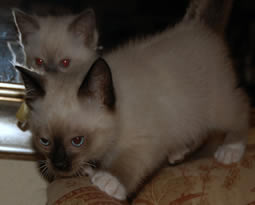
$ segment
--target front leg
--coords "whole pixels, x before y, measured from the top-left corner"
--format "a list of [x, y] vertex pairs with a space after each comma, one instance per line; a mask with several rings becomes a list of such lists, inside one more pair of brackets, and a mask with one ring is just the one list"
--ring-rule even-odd
[[102, 191], [106, 192], [109, 195], [119, 200], [125, 200], [127, 195], [127, 193], [126, 189], [123, 184], [121, 184], [119, 180], [116, 177], [105, 171], [99, 170], [101, 171], [96, 171], [94, 175], [92, 176], [91, 177], [91, 182], [96, 186]]
[[152, 150], [149, 152], [143, 149], [139, 148], [140, 149], [129, 149], [122, 152], [109, 164], [103, 164], [105, 168], [105, 171], [96, 171], [91, 178], [92, 183], [100, 189], [116, 199], [123, 200], [131, 193], [137, 190], [137, 188], [141, 185], [143, 180], [155, 170], [166, 157], [163, 153], [157, 153]]
[[89, 167], [84, 168], [84, 175], [90, 176], [89, 177], [92, 183], [93, 184], [98, 187], [101, 191], [105, 192], [109, 195], [119, 200], [125, 200], [127, 195], [125, 187], [119, 182], [119, 180], [108, 172], [102, 170], [92, 169], [94, 168], [87, 166]]

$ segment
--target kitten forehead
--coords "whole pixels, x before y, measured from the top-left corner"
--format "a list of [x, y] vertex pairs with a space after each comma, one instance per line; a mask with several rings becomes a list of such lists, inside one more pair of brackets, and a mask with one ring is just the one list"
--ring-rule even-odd
[[[55, 138], [72, 137], [76, 135], [81, 135], [87, 131], [86, 127], [88, 122], [86, 122], [86, 118], [82, 119], [78, 112], [71, 112], [67, 107], [63, 108], [61, 105], [62, 109], [66, 109], [67, 110], [61, 110], [61, 108], [57, 109], [58, 106], [53, 106], [47, 109], [45, 109], [43, 105], [43, 107], [39, 112], [32, 114], [31, 118], [34, 122], [38, 121], [37, 126], [39, 126], [38, 128], [42, 134], [46, 135], [51, 138]], [[83, 126], [81, 126], [81, 122], [83, 122]], [[32, 123], [35, 124], [36, 126], [36, 123]]]
[[[99, 125], [104, 122], [105, 112], [102, 107], [98, 106], [98, 104], [88, 99], [80, 100], [75, 93], [76, 93], [76, 89], [74, 83], [68, 83], [67, 85], [64, 80], [63, 85], [65, 85], [61, 88], [60, 84], [53, 89], [49, 90], [45, 97], [41, 100], [35, 103], [35, 113], [31, 112], [31, 118], [34, 124], [39, 124], [42, 129], [47, 129], [50, 136], [62, 136], [72, 134], [81, 132], [86, 131], [94, 125]], [[82, 128], [82, 131], [77, 129]], [[52, 88], [54, 86], [49, 86]]]
[[74, 109], [67, 106], [60, 106], [56, 103], [54, 106], [47, 108], [43, 105], [40, 111], [31, 115], [31, 119], [33, 120], [33, 125], [37, 125], [36, 129], [40, 130], [39, 132], [52, 138], [60, 137], [61, 138], [70, 138], [81, 135], [86, 135], [89, 133], [93, 133], [94, 129], [98, 129], [99, 127], [103, 128], [108, 125], [109, 121], [105, 121], [104, 117], [106, 117], [101, 113], [93, 113], [87, 110], [90, 109], [86, 109], [78, 108]]

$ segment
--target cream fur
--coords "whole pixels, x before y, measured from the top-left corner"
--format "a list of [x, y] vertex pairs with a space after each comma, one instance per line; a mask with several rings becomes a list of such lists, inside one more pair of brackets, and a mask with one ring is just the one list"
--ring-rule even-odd
[[[138, 42], [132, 42], [128, 45], [110, 54], [105, 57], [112, 70], [117, 97], [119, 135], [117, 147], [115, 144], [116, 155], [111, 155], [109, 165], [111, 170], [112, 163], [119, 158], [119, 152], [127, 151], [126, 157], [131, 159], [127, 162], [123, 162], [128, 168], [128, 163], [136, 164], [137, 170], [135, 176], [127, 177], [125, 183], [132, 184], [130, 178], [142, 177], [150, 169], [155, 166], [167, 156], [169, 152], [175, 155], [188, 149], [193, 150], [205, 139], [209, 130], [226, 131], [226, 144], [240, 144], [238, 148], [231, 151], [239, 153], [237, 157], [225, 159], [217, 158], [226, 164], [238, 161], [243, 153], [243, 146], [246, 141], [248, 122], [248, 102], [244, 93], [238, 88], [233, 71], [232, 64], [223, 41], [207, 28], [196, 22], [188, 24], [184, 23], [151, 38]], [[136, 169], [131, 165], [127, 172]]]
[[[38, 20], [41, 27], [39, 32], [34, 34], [30, 36], [28, 40], [29, 44], [25, 45], [25, 51], [27, 55], [27, 62], [28, 66], [35, 68], [37, 67], [34, 60], [37, 57], [47, 60], [53, 60], [52, 64], [58, 64], [60, 60], [67, 58], [71, 59], [72, 63], [78, 64], [82, 62], [83, 63], [92, 58], [94, 54], [96, 49], [96, 44], [93, 49], [87, 47], [83, 44], [81, 39], [74, 38], [74, 36], [67, 32], [67, 28], [71, 22], [74, 18], [73, 16], [64, 18], [64, 17], [49, 17], [48, 18], [38, 17]], [[76, 67], [76, 64], [71, 66]]]
[[[89, 32], [93, 32], [93, 42], [89, 42], [89, 45], [86, 45], [82, 35], [78, 36], [71, 32], [68, 32], [69, 27], [76, 19], [85, 14], [88, 9], [79, 15], [55, 16], [49, 16], [43, 17], [34, 15], [30, 15], [26, 14], [16, 9], [12, 11], [14, 19], [16, 26], [19, 33], [19, 41], [24, 51], [25, 55], [25, 64], [30, 68], [36, 69], [41, 72], [45, 71], [45, 66], [39, 67], [35, 62], [35, 58], [40, 58], [44, 61], [45, 65], [54, 66], [59, 70], [64, 72], [67, 70], [59, 66], [59, 62], [64, 59], [71, 59], [71, 69], [75, 69], [77, 67], [81, 67], [84, 62], [90, 63], [91, 59], [95, 58], [96, 54], [98, 35], [96, 28], [94, 30], [88, 31], [84, 30], [84, 35]], [[86, 28], [86, 22], [87, 24], [91, 23], [91, 19], [87, 19], [87, 21], [85, 16], [80, 24], [80, 28]], [[33, 28], [30, 24], [32, 21], [26, 18], [28, 17], [32, 19], [38, 24], [39, 29]], [[24, 41], [24, 37], [26, 37], [26, 41]], [[93, 15], [91, 18], [93, 19]]]

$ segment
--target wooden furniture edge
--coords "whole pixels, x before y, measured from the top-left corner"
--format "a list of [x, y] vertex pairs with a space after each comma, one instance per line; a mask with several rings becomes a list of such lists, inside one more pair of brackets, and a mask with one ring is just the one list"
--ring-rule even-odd
[[0, 82], [0, 101], [11, 102], [22, 102], [24, 98], [25, 93], [25, 89], [24, 85], [20, 84], [12, 83], [6, 83]]

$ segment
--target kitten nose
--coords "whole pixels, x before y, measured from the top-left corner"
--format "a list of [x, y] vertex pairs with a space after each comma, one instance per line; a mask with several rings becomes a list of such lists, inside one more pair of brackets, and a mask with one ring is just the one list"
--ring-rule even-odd
[[65, 148], [61, 141], [59, 141], [55, 140], [55, 145], [52, 150], [50, 154], [51, 163], [54, 168], [60, 171], [70, 171], [71, 167], [71, 160], [69, 156], [67, 154], [65, 150]]

